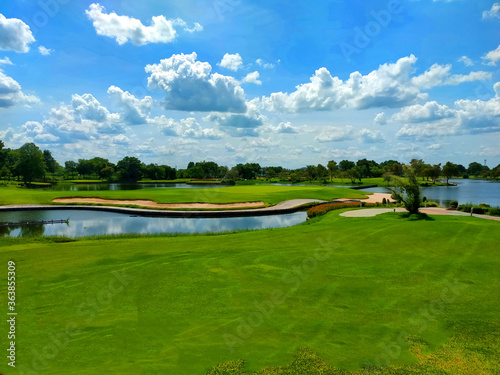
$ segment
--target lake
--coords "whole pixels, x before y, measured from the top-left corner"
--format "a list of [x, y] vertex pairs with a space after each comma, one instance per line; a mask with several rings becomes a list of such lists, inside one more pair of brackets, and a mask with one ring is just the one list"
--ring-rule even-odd
[[[457, 186], [438, 186], [422, 187], [421, 192], [421, 196], [435, 202], [444, 207], [449, 207], [450, 201], [457, 200], [459, 204], [470, 203], [476, 204], [485, 203], [494, 206], [500, 206], [500, 182], [483, 180], [465, 179], [450, 179], [449, 181], [457, 184]], [[380, 187], [378, 188], [373, 188], [362, 190], [369, 192], [375, 192], [386, 193], [390, 192], [388, 189]]]
[[102, 211], [77, 210], [39, 210], [0, 212], [0, 222], [43, 221], [52, 220], [69, 219], [69, 223], [57, 224], [33, 225], [10, 227], [0, 226], [0, 236], [18, 237], [41, 236], [64, 236], [73, 238], [85, 236], [122, 234], [130, 233], [145, 234], [170, 233], [196, 233], [221, 232], [239, 230], [289, 227], [305, 221], [307, 216], [306, 212], [298, 212], [290, 214], [263, 216], [222, 218], [178, 218], [135, 216], [128, 214], [117, 213]]

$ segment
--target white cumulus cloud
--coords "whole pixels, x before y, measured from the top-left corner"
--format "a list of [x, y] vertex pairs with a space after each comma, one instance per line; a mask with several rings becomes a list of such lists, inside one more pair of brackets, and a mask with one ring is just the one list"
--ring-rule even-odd
[[136, 46], [142, 46], [151, 43], [168, 43], [173, 41], [178, 36], [175, 27], [182, 27], [185, 31], [190, 32], [200, 31], [204, 28], [196, 22], [192, 28], [187, 27], [186, 22], [180, 19], [167, 19], [162, 15], [152, 17], [151, 26], [145, 26], [140, 20], [127, 16], [118, 15], [114, 12], [109, 13], [105, 13], [105, 8], [97, 3], [93, 3], [86, 12], [87, 15], [92, 22], [97, 34], [115, 39], [119, 45], [123, 45], [129, 41]]
[[166, 109], [172, 109], [190, 111], [212, 111], [242, 113], [246, 111], [245, 94], [239, 83], [235, 78], [215, 73], [211, 74], [212, 66], [207, 62], [197, 61], [197, 55], [194, 51], [192, 54], [181, 54], [173, 55], [169, 58], [161, 60], [159, 64], [146, 65], [145, 71], [151, 74], [148, 78], [148, 86], [153, 89], [161, 89], [165, 91], [166, 97], [163, 104]]
[[489, 52], [484, 56], [482, 57], [486, 64], [492, 66], [496, 66], [496, 64], [500, 59], [500, 45], [494, 50]]
[[458, 59], [458, 61], [463, 63], [467, 66], [469, 67], [474, 65], [474, 63], [470, 58], [466, 56], [462, 56], [462, 57]]
[[234, 54], [230, 54], [226, 53], [218, 64], [218, 65], [222, 67], [230, 70], [235, 71], [239, 70], [242, 66], [243, 65], [243, 61], [239, 53]]
[[39, 100], [36, 96], [23, 94], [22, 90], [21, 85], [11, 77], [7, 76], [1, 69], [0, 72], [0, 108], [7, 108], [15, 106], [17, 104], [21, 104], [28, 105], [35, 104], [39, 102]]
[[14, 51], [20, 53], [27, 53], [30, 48], [28, 45], [36, 41], [28, 25], [19, 19], [14, 18], [8, 19], [2, 14], [0, 14], [0, 50]]
[[491, 8], [490, 10], [483, 11], [482, 15], [483, 19], [494, 18], [500, 18], [500, 3], [494, 3]]
[[258, 71], [254, 71], [254, 72], [249, 73], [243, 78], [242, 82], [249, 83], [258, 84], [256, 85], [260, 85], [263, 83], [259, 80], [260, 76], [260, 75]]
[[152, 124], [157, 125], [161, 132], [165, 135], [169, 136], [190, 138], [209, 139], [219, 139], [223, 137], [223, 133], [213, 128], [203, 128], [195, 118], [188, 118], [177, 121], [162, 115], [162, 116], [147, 120]]
[[12, 61], [8, 58], [10, 57], [6, 57], [2, 59], [0, 59], [0, 65], [13, 65]]
[[423, 89], [429, 89], [437, 86], [450, 85], [455, 86], [465, 82], [470, 82], [489, 79], [492, 75], [491, 73], [482, 71], [472, 72], [467, 75], [451, 75], [450, 73], [452, 68], [452, 64], [443, 65], [435, 64], [423, 74], [412, 78], [412, 83], [417, 87]]
[[127, 91], [124, 91], [118, 87], [114, 86], [109, 87], [107, 92], [108, 94], [122, 110], [120, 117], [123, 122], [129, 125], [135, 125], [147, 123], [147, 117], [153, 104], [153, 99], [149, 96], [147, 96], [143, 99], [138, 99]]
[[325, 128], [322, 132], [315, 137], [315, 140], [321, 142], [344, 141], [353, 139], [354, 135], [354, 127], [348, 125], [344, 127], [335, 127], [333, 126]]

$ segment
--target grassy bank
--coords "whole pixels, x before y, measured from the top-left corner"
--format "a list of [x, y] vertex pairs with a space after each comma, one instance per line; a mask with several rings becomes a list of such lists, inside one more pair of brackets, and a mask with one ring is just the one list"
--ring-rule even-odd
[[[34, 360], [39, 374], [143, 374], [202, 375], [218, 364], [227, 370], [213, 370], [211, 374], [246, 374], [250, 369], [265, 374], [338, 374], [326, 366], [355, 371], [368, 364], [391, 365], [376, 374], [496, 374], [500, 365], [500, 303], [498, 297], [500, 260], [498, 223], [472, 218], [436, 216], [429, 220], [409, 221], [394, 213], [371, 218], [343, 218], [335, 211], [295, 227], [219, 235], [98, 238], [56, 243], [51, 240], [0, 239], [0, 258], [3, 265], [12, 259], [17, 265], [17, 299], [19, 306], [17, 345], [17, 363], [31, 368]], [[63, 343], [57, 351], [49, 352], [54, 338]], [[288, 365], [289, 369], [266, 370], [262, 368]], [[6, 283], [1, 283], [0, 295], [6, 296]], [[0, 340], [3, 347], [8, 347], [6, 334]], [[42, 357], [54, 352], [55, 356], [48, 361]], [[298, 348], [310, 348], [297, 354]]]
[[307, 187], [301, 187], [259, 185], [257, 186], [238, 186], [197, 189], [150, 189], [103, 191], [57, 191], [17, 188], [12, 186], [0, 187], [0, 205], [15, 204], [51, 204], [53, 199], [64, 197], [96, 197], [108, 199], [147, 199], [162, 203], [187, 203], [192, 202], [215, 203], [232, 203], [256, 201], [262, 201], [267, 204], [274, 204], [291, 199], [312, 199], [331, 200], [337, 198], [362, 198], [367, 197], [364, 193], [344, 188], [321, 187], [317, 186]]

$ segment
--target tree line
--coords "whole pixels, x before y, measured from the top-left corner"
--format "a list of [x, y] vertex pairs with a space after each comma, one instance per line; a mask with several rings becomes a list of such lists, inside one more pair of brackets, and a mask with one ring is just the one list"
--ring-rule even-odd
[[[297, 169], [289, 169], [279, 166], [262, 167], [257, 163], [241, 163], [230, 168], [211, 161], [189, 162], [185, 169], [177, 169], [168, 165], [151, 163], [145, 164], [135, 156], [126, 156], [115, 164], [102, 157], [65, 161], [63, 165], [56, 161], [50, 150], [40, 150], [35, 143], [27, 143], [18, 149], [5, 148], [4, 144], [0, 139], [0, 178], [23, 180], [27, 185], [36, 180], [65, 179], [98, 179], [112, 181], [136, 182], [142, 179], [158, 180], [191, 179], [224, 179], [235, 180], [242, 179], [249, 180], [257, 178], [289, 180], [296, 182], [318, 180], [327, 182], [337, 178], [351, 180], [352, 183], [361, 182], [363, 178], [382, 177], [389, 182], [392, 176], [404, 176], [404, 165], [396, 160], [388, 160], [380, 163], [364, 158], [356, 162], [348, 160], [330, 161], [325, 165], [311, 165]], [[471, 176], [483, 178], [500, 178], [500, 164], [492, 169], [477, 162], [470, 163], [468, 167], [450, 162], [431, 165], [420, 159], [412, 159], [410, 163], [417, 177], [434, 182], [443, 175], [446, 179], [458, 177], [467, 178]]]

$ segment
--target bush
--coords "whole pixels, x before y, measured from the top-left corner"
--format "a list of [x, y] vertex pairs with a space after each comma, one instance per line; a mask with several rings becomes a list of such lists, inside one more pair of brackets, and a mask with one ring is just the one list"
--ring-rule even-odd
[[317, 216], [321, 216], [324, 215], [330, 211], [339, 209], [348, 208], [353, 208], [360, 207], [361, 204], [364, 207], [373, 207], [373, 204], [362, 202], [360, 205], [360, 202], [331, 202], [333, 203], [320, 204], [315, 206], [311, 208], [307, 211], [307, 215], [309, 218], [313, 218]]
[[473, 209], [473, 213], [480, 214], [485, 214], [488, 210], [488, 208], [479, 206], [475, 206], [471, 203], [468, 203], [460, 205], [457, 208], [457, 210], [469, 213], [471, 211], [471, 207]]
[[431, 201], [427, 201], [427, 203], [426, 201], [427, 207], [439, 207], [439, 205], [435, 202]]
[[488, 210], [487, 214], [493, 216], [500, 216], [500, 207], [492, 207]]
[[385, 205], [387, 204], [387, 201], [385, 197], [384, 197], [382, 201], [382, 204]]
[[450, 202], [450, 207], [456, 209], [458, 206], [458, 201], [454, 200]]

